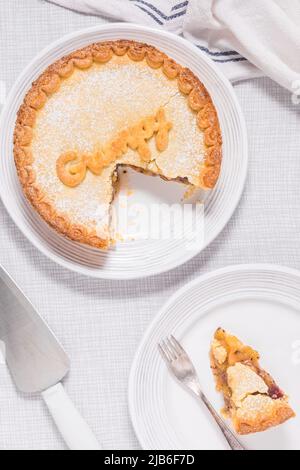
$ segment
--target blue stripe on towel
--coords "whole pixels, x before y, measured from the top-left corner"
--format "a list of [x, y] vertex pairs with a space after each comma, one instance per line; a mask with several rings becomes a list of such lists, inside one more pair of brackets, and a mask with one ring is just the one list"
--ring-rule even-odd
[[186, 7], [188, 6], [189, 0], [187, 0], [185, 1], [180, 3], [174, 6], [173, 6], [171, 11], [177, 10], [181, 8]]
[[147, 14], [155, 20], [159, 25], [163, 25], [164, 23], [155, 16], [154, 14], [147, 10], [143, 7], [139, 5], [136, 5], [136, 6]]
[[217, 63], [221, 63], [236, 62], [247, 61], [247, 59], [243, 57], [238, 57], [240, 58], [223, 59], [213, 59], [213, 61]]
[[[158, 18], [153, 13], [149, 12], [148, 8], [154, 12], [164, 20], [169, 21], [184, 15], [185, 14], [187, 10], [185, 8], [185, 10], [181, 12], [175, 13], [169, 16], [165, 14], [152, 4], [144, 0], [130, 0], [135, 2], [137, 7], [138, 7], [145, 12], [151, 16], [157, 22]], [[138, 3], [144, 5], [144, 7], [142, 7], [136, 3]], [[184, 7], [184, 3], [180, 3], [180, 8], [183, 4]], [[179, 5], [178, 8], [179, 10]], [[164, 23], [159, 23], [162, 24]]]
[[235, 51], [219, 51], [215, 52], [211, 51], [207, 48], [203, 46], [198, 45], [197, 47], [201, 50], [212, 56], [216, 57], [223, 56], [234, 56], [241, 55]]
[[167, 21], [177, 18], [186, 14], [187, 10], [183, 10], [185, 11], [179, 12], [168, 17]]
[[[169, 17], [166, 15], [156, 7], [152, 4], [144, 0], [132, 0], [130, 1], [135, 1], [135, 3], [139, 3], [144, 5], [154, 11], [154, 12], [165, 20], [168, 20]], [[136, 6], [138, 6], [137, 4]]]

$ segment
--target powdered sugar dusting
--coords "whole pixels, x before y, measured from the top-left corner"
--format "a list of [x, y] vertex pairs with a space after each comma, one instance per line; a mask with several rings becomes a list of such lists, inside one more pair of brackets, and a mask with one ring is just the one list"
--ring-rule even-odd
[[[199, 172], [199, 166], [203, 160], [203, 136], [197, 127], [195, 115], [189, 108], [185, 97], [177, 90], [177, 81], [167, 79], [161, 71], [152, 69], [143, 62], [134, 62], [125, 57], [115, 57], [106, 65], [95, 65], [87, 71], [76, 70], [72, 76], [63, 82], [60, 90], [51, 97], [38, 115], [32, 146], [37, 182], [45, 191], [54, 206], [60, 212], [68, 214], [74, 222], [93, 227], [100, 224], [106, 231], [108, 223], [108, 209], [113, 196], [112, 177], [115, 168], [115, 164], [103, 171], [101, 177], [89, 173], [83, 183], [75, 188], [67, 188], [59, 180], [56, 173], [56, 161], [62, 153], [72, 150], [83, 152], [91, 151], [113, 138], [119, 131], [138, 123], [142, 118], [155, 115], [160, 106], [165, 106], [167, 118], [173, 125], [170, 135], [169, 147], [161, 155], [151, 141], [152, 154], [161, 172], [169, 178], [184, 177], [189, 176], [191, 184]], [[146, 164], [141, 162], [136, 152], [130, 151], [118, 162], [138, 165], [146, 169]], [[99, 205], [102, 209], [99, 213]]]

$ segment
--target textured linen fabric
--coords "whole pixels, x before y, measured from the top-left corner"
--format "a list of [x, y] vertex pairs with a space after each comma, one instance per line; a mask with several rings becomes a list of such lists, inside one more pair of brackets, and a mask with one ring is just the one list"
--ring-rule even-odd
[[230, 80], [235, 81], [265, 75], [273, 79], [289, 90], [293, 90], [293, 86], [300, 78], [300, 59], [299, 55], [300, 43], [300, 11], [299, 0], [253, 0], [249, 1], [231, 0], [123, 0], [112, 0], [106, 3], [99, 0], [49, 0], [59, 5], [82, 12], [101, 15], [121, 21], [127, 21], [154, 26], [181, 34], [186, 38], [194, 43], [217, 63]]
[[[132, 359], [145, 330], [165, 301], [185, 283], [209, 271], [232, 264], [247, 263], [276, 263], [300, 269], [299, 237], [300, 233], [299, 187], [300, 175], [300, 105], [293, 104], [290, 93], [266, 78], [239, 83], [235, 88], [246, 118], [250, 142], [249, 174], [244, 194], [237, 210], [221, 235], [201, 254], [182, 267], [165, 274], [147, 279], [127, 282], [89, 279], [63, 269], [38, 252], [21, 234], [0, 203], [0, 261], [16, 280], [57, 335], [70, 357], [72, 366], [71, 372], [65, 383], [67, 391], [91, 426], [105, 449], [133, 449], [140, 448], [130, 423], [127, 404], [127, 384]], [[67, 33], [103, 22], [97, 17], [78, 14], [38, 0], [0, 0], [0, 80], [6, 81], [8, 90], [25, 65], [45, 46]], [[0, 365], [0, 449], [61, 449], [65, 448], [40, 397], [28, 397], [16, 392], [5, 365]]]

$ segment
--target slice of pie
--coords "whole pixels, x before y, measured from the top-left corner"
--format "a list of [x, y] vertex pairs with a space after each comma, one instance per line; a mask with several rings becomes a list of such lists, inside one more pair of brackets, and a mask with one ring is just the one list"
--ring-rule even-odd
[[281, 390], [270, 375], [259, 367], [259, 354], [249, 346], [244, 345], [239, 339], [219, 328], [215, 333], [210, 352], [211, 365], [215, 378], [218, 391], [222, 392], [225, 402], [223, 413], [225, 417], [231, 418], [236, 432], [240, 434], [247, 434], [259, 432], [280, 424], [295, 416], [294, 412], [290, 406], [286, 395]]
[[75, 52], [51, 65], [33, 84], [26, 96], [18, 114], [14, 137], [14, 154], [17, 170], [25, 195], [44, 220], [62, 234], [74, 240], [99, 248], [107, 248], [110, 244], [110, 206], [113, 199], [118, 167], [123, 164], [151, 175], [158, 175], [165, 179], [183, 182], [196, 188], [211, 189], [216, 185], [220, 170], [222, 151], [222, 140], [217, 113], [210, 96], [203, 84], [190, 70], [179, 65], [165, 54], [151, 46], [133, 41], [121, 40], [91, 45]]

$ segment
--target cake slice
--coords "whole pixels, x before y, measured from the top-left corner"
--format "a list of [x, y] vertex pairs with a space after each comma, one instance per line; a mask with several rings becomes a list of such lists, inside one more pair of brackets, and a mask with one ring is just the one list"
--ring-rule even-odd
[[277, 385], [273, 378], [259, 366], [259, 353], [250, 347], [244, 344], [236, 337], [219, 328], [215, 334], [211, 346], [210, 356], [212, 369], [216, 382], [217, 390], [223, 394], [225, 402], [223, 414], [226, 418], [230, 418], [237, 433], [242, 435], [264, 431], [269, 428], [283, 423], [296, 415], [289, 404], [288, 397]]

